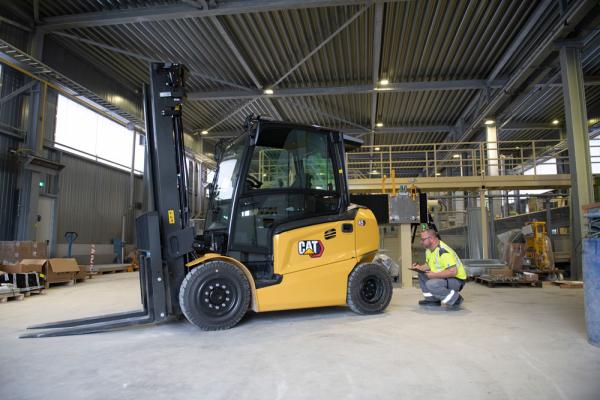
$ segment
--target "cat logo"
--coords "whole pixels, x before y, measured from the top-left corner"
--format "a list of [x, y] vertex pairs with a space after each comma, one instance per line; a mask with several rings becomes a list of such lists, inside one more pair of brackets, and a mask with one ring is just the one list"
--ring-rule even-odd
[[324, 251], [324, 246], [320, 240], [303, 240], [298, 242], [298, 253], [301, 255], [308, 255], [313, 258], [321, 257]]

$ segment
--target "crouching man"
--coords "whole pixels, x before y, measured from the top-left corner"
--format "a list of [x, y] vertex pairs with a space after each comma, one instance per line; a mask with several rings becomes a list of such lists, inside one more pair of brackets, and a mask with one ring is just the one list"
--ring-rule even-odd
[[419, 283], [425, 299], [418, 302], [420, 305], [433, 306], [439, 306], [443, 305], [452, 310], [459, 309], [463, 299], [459, 292], [463, 289], [467, 278], [465, 270], [460, 259], [453, 249], [439, 239], [436, 231], [429, 229], [421, 232], [421, 242], [426, 251], [425, 257], [426, 259], [426, 264], [413, 264], [413, 269], [419, 272]]

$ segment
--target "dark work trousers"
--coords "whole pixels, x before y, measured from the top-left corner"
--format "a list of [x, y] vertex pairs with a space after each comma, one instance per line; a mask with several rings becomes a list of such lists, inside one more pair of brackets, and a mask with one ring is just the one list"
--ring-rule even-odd
[[424, 296], [427, 298], [433, 298], [440, 301], [443, 304], [453, 305], [459, 297], [459, 293], [463, 288], [465, 284], [465, 281], [457, 278], [435, 279], [431, 279], [427, 278], [426, 274], [422, 272], [419, 272], [419, 284]]

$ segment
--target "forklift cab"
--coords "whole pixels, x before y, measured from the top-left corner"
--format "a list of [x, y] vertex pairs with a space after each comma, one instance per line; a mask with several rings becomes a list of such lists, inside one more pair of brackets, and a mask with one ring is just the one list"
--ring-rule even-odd
[[326, 221], [333, 216], [343, 214], [349, 205], [343, 172], [344, 142], [341, 133], [320, 128], [256, 119], [251, 122], [248, 130], [229, 144], [218, 158], [218, 164], [211, 190], [211, 201], [205, 227], [205, 235], [211, 238], [211, 251], [235, 258], [249, 267], [255, 279], [273, 279], [272, 272], [273, 236], [279, 226], [296, 221], [304, 221], [311, 224], [318, 224], [320, 220]]

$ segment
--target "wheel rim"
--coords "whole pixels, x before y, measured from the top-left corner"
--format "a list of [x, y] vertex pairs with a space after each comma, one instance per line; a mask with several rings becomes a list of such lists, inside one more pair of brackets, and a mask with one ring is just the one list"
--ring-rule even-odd
[[205, 281], [200, 286], [195, 297], [196, 306], [205, 314], [215, 317], [219, 317], [225, 315], [235, 308], [240, 298], [238, 289], [232, 280], [224, 278], [214, 278]]
[[360, 293], [361, 299], [367, 303], [372, 304], [376, 303], [382, 298], [384, 289], [382, 280], [375, 275], [371, 275], [366, 277], [363, 281], [361, 286]]

